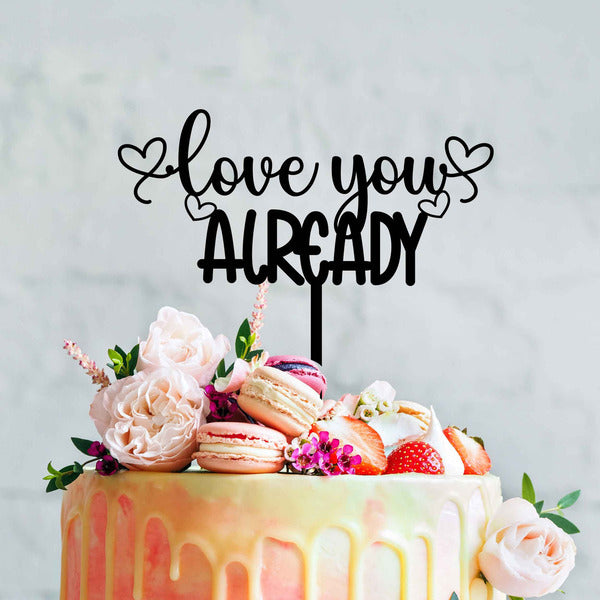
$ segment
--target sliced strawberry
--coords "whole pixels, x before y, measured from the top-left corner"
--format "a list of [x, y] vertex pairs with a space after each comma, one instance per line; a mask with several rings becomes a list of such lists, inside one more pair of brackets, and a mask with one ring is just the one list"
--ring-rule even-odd
[[388, 458], [388, 465], [386, 470], [386, 474], [404, 473], [418, 473], [436, 475], [442, 475], [445, 471], [441, 456], [437, 450], [432, 446], [424, 442], [418, 441], [411, 441], [400, 445], [392, 451]]
[[331, 439], [340, 439], [340, 446], [350, 444], [353, 448], [353, 454], [360, 454], [362, 461], [354, 468], [357, 475], [379, 475], [385, 471], [387, 463], [383, 443], [378, 433], [366, 423], [351, 416], [338, 416], [331, 419], [318, 421], [314, 423], [311, 429], [311, 433], [329, 432]]
[[487, 452], [480, 443], [457, 428], [453, 427], [448, 427], [443, 431], [446, 437], [459, 454], [465, 467], [465, 474], [484, 475], [491, 469], [491, 461]]

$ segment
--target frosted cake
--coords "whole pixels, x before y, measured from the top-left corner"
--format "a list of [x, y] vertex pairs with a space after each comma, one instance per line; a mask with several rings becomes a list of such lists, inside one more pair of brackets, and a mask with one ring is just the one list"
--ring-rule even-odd
[[555, 509], [544, 509], [528, 476], [523, 478], [523, 497], [502, 502], [499, 478], [490, 474], [491, 460], [481, 440], [456, 427], [443, 428], [433, 408], [397, 399], [393, 386], [378, 380], [359, 393], [330, 399], [321, 366], [301, 356], [270, 356], [260, 345], [259, 335], [267, 285], [260, 287], [252, 318], [243, 322], [234, 341], [236, 358], [228, 368], [224, 359], [231, 346], [224, 336], [213, 337], [195, 316], [167, 307], [161, 309], [145, 340], [128, 352], [117, 346], [109, 351], [114, 381], [70, 340], [64, 346], [99, 386], [89, 410], [101, 440], [71, 439], [87, 459], [57, 470], [49, 463], [47, 491], [63, 489], [61, 600], [504, 600], [509, 597], [538, 597], [559, 589], [574, 565], [575, 547], [570, 534], [578, 531], [562, 512], [579, 498], [578, 490], [562, 498]]

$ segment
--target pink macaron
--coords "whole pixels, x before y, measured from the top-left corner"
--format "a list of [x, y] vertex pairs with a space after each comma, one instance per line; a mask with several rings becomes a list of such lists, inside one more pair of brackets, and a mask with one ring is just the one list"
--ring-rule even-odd
[[205, 424], [199, 428], [197, 438], [199, 445], [198, 451], [193, 455], [200, 467], [213, 472], [248, 474], [271, 473], [280, 471], [284, 465], [284, 450], [287, 444], [286, 437], [278, 431], [255, 424], [235, 422], [216, 422]]
[[280, 355], [278, 356], [272, 356], [266, 361], [266, 365], [288, 373], [312, 388], [323, 398], [327, 385], [326, 379], [317, 363], [304, 357], [289, 355]]
[[307, 430], [316, 420], [322, 408], [323, 402], [315, 390], [287, 372], [268, 366], [263, 366], [255, 369], [246, 379], [240, 390], [237, 400], [239, 407], [254, 419], [285, 434], [290, 437], [295, 437]]

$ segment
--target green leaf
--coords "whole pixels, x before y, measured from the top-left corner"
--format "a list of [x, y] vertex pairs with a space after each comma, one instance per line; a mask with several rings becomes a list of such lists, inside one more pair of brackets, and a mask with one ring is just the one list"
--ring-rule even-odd
[[72, 437], [71, 440], [77, 449], [83, 453], [87, 455], [90, 447], [93, 442], [90, 440], [74, 437]]
[[66, 474], [62, 476], [62, 482], [65, 487], [65, 488], [79, 477], [80, 473], [77, 473], [73, 471], [73, 472]]
[[130, 358], [128, 365], [129, 375], [133, 375], [136, 369], [138, 360], [139, 352], [139, 343], [134, 346], [129, 354]]
[[522, 597], [510, 596], [508, 596], [509, 600], [525, 600]]
[[217, 367], [216, 372], [217, 377], [221, 377], [225, 376], [225, 362], [223, 358], [219, 363]]
[[247, 353], [245, 357], [245, 360], [249, 362], [253, 358], [256, 356], [259, 356], [263, 353], [263, 349], [258, 349], [256, 350], [252, 350]]
[[52, 466], [51, 461], [50, 461], [47, 466], [47, 468], [48, 472], [54, 475], [57, 475], [59, 472]]
[[248, 319], [245, 319], [240, 326], [237, 333], [235, 345], [236, 356], [239, 358], [243, 355], [247, 347], [246, 340], [251, 336], [251, 331]]
[[579, 498], [582, 490], [576, 490], [566, 495], [558, 501], [557, 507], [561, 509], [567, 508], [575, 504]]
[[542, 500], [535, 503], [534, 502], [534, 506], [539, 516], [541, 514], [544, 503], [544, 501]]
[[122, 364], [125, 357], [115, 350], [112, 349], [108, 349], [108, 355], [115, 365], [119, 365]]
[[49, 482], [46, 488], [46, 493], [47, 493], [58, 490], [57, 489], [56, 482], [55, 478], [52, 478]]
[[74, 460], [73, 471], [78, 474], [82, 474], [83, 472], [83, 467], [79, 462], [75, 461]]
[[118, 352], [124, 362], [125, 358], [126, 360], [126, 354], [124, 350], [120, 347], [117, 345], [115, 345], [115, 351]]
[[524, 473], [522, 480], [522, 497], [526, 500], [535, 505], [536, 501], [534, 487], [530, 478], [527, 473]]
[[551, 513], [542, 513], [540, 516], [548, 519], [555, 523], [556, 525], [568, 534], [573, 534], [581, 532], [572, 522], [565, 518], [561, 516]]
[[450, 598], [450, 600], [459, 600], [458, 595], [457, 596], [456, 592], [453, 592]]
[[55, 478], [55, 476], [53, 475], [48, 475], [42, 478], [44, 480], [51, 480]]

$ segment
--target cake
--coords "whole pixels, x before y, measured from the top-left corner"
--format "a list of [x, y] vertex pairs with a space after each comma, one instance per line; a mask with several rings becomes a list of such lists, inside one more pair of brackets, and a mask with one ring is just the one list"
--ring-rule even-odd
[[86, 472], [65, 493], [62, 517], [63, 540], [62, 599], [209, 600], [319, 600], [366, 599], [449, 600], [454, 590], [462, 600], [504, 599], [504, 595], [487, 588], [480, 577], [477, 556], [488, 520], [501, 503], [499, 478], [491, 475], [451, 478], [414, 474], [371, 476], [310, 477], [291, 474], [142, 473], [123, 471], [110, 478]]
[[[564, 523], [542, 510], [528, 476], [524, 476], [524, 497], [502, 502], [500, 479], [490, 473], [491, 461], [481, 441], [454, 427], [442, 429], [434, 410], [413, 402], [397, 400], [392, 385], [378, 380], [359, 394], [345, 394], [338, 400], [326, 399], [326, 379], [318, 364], [298, 356], [269, 357], [258, 345], [266, 285], [261, 286], [252, 323], [244, 321], [235, 339], [236, 361], [227, 369], [224, 359], [230, 345], [222, 335], [214, 338], [196, 317], [170, 308], [162, 308], [146, 339], [127, 353], [117, 346], [109, 352], [116, 379], [113, 383], [72, 341], [64, 345], [100, 386], [89, 412], [103, 440], [71, 439], [89, 459], [57, 470], [49, 463], [48, 490], [64, 489], [61, 520], [62, 532], [61, 600], [506, 600], [506, 594], [537, 597], [558, 589], [574, 565], [575, 547]], [[574, 503], [580, 493], [574, 491], [558, 502], [559, 507]]]

